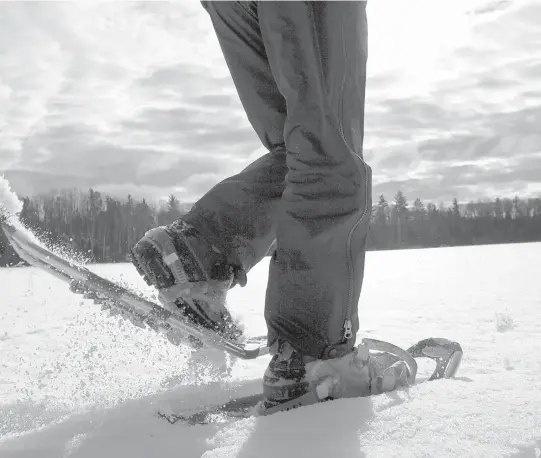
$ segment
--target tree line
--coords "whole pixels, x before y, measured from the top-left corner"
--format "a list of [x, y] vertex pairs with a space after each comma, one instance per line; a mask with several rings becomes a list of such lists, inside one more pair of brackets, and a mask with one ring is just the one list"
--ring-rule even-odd
[[393, 202], [388, 203], [383, 195], [379, 195], [379, 201], [373, 206], [370, 235], [370, 248], [376, 250], [410, 248], [479, 245], [501, 243], [520, 243], [541, 241], [541, 198], [520, 199], [517, 195], [513, 198], [498, 198], [459, 205], [456, 197], [449, 208], [442, 204], [427, 203], [426, 205], [417, 197], [410, 206], [403, 192], [398, 191]]
[[[368, 250], [379, 250], [541, 241], [541, 198], [498, 198], [459, 205], [456, 198], [449, 208], [443, 204], [425, 203], [418, 198], [410, 205], [402, 191], [398, 191], [390, 203], [382, 194], [372, 208], [370, 233]], [[149, 204], [145, 199], [135, 200], [130, 195], [123, 201], [91, 189], [87, 192], [72, 190], [23, 198], [20, 219], [38, 234], [55, 244], [59, 244], [92, 262], [125, 262], [130, 249], [150, 228], [171, 223], [189, 210], [190, 205], [183, 204], [172, 194], [166, 201], [156, 205]], [[0, 267], [20, 264], [20, 260], [0, 230]]]

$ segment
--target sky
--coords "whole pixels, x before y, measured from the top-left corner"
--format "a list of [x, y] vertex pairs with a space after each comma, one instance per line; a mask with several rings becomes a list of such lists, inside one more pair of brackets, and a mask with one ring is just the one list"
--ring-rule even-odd
[[[237, 172], [265, 153], [242, 109], [209, 18], [197, 0], [179, 2], [43, 3], [0, 2], [0, 169], [17, 193], [25, 196], [60, 188], [93, 188], [112, 195], [154, 199], [173, 193], [183, 202], [193, 202], [220, 180]], [[449, 201], [455, 196], [461, 201], [497, 196], [541, 196], [541, 131], [541, 83], [541, 3], [537, 0], [455, 0], [450, 2], [387, 0], [368, 2], [369, 48], [364, 154], [373, 171], [373, 199], [383, 192], [389, 200], [400, 188], [410, 200]]]

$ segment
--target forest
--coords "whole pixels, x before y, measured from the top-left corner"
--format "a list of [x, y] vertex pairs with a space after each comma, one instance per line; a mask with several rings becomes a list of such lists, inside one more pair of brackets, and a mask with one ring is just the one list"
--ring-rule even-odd
[[[417, 198], [410, 204], [402, 191], [398, 191], [391, 202], [382, 194], [372, 208], [369, 244], [368, 250], [386, 250], [416, 248], [458, 246], [541, 241], [541, 198], [498, 198], [460, 204], [455, 198], [451, 205], [427, 203]], [[124, 201], [91, 189], [87, 192], [79, 190], [70, 190], [24, 198], [20, 219], [42, 238], [75, 254], [89, 262], [127, 262], [129, 250], [147, 230], [158, 225], [169, 224], [190, 209], [191, 205], [183, 204], [173, 195], [157, 205], [149, 204], [145, 199], [135, 200], [129, 194]], [[0, 266], [23, 265], [0, 231]]]

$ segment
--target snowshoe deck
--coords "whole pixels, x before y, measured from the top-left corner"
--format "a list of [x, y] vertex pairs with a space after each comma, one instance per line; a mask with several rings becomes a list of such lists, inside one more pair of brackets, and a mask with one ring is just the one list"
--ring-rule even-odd
[[36, 266], [70, 284], [71, 291], [85, 294], [96, 302], [102, 304], [102, 309], [108, 310], [112, 314], [117, 314], [139, 327], [148, 327], [158, 332], [163, 332], [171, 343], [176, 345], [187, 344], [196, 348], [207, 347], [223, 350], [234, 356], [243, 359], [253, 359], [263, 355], [268, 354], [269, 350], [262, 338], [245, 338], [237, 340], [227, 339], [210, 330], [189, 321], [185, 316], [168, 311], [159, 305], [140, 296], [134, 292], [96, 274], [84, 267], [59, 256], [52, 251], [34, 242], [23, 229], [18, 229], [4, 221], [0, 225], [13, 248], [21, 258], [30, 264]]
[[[451, 378], [455, 376], [461, 363], [463, 351], [459, 343], [442, 338], [429, 338], [420, 341], [406, 351], [390, 343], [373, 339], [363, 339], [363, 343], [367, 345], [370, 351], [385, 352], [390, 352], [403, 360], [409, 366], [411, 377], [408, 381], [410, 386], [418, 384], [416, 380], [417, 368], [416, 358], [430, 358], [436, 362], [436, 367], [432, 375], [422, 382], [446, 378]], [[199, 411], [175, 414], [158, 413], [159, 417], [166, 419], [170, 424], [180, 423], [190, 425], [199, 425], [224, 422], [236, 418], [246, 418], [256, 415], [256, 407], [263, 398], [262, 392], [250, 395], [234, 398], [223, 404], [206, 406]], [[324, 400], [328, 402], [333, 400]]]

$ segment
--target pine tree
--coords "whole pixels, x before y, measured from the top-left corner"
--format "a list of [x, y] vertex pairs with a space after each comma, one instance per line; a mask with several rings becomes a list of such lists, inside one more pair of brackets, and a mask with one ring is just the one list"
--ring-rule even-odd
[[395, 196], [394, 201], [394, 207], [397, 212], [398, 216], [402, 216], [406, 214], [408, 210], [408, 206], [406, 198], [400, 189]]
[[388, 206], [388, 203], [383, 194], [379, 195], [379, 200], [376, 206], [376, 221], [378, 221], [381, 225], [385, 226], [387, 223], [387, 215], [386, 210]]
[[457, 198], [456, 197], [453, 199], [452, 206], [452, 216], [456, 217], [457, 218], [461, 216], [460, 208], [458, 202]]

